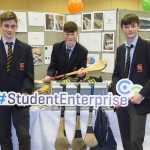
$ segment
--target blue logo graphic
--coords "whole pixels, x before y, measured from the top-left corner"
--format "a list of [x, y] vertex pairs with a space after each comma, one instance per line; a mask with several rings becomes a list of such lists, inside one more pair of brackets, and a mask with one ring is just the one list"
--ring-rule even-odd
[[18, 19], [18, 22], [21, 23], [22, 21], [22, 19]]
[[0, 103], [1, 105], [4, 101], [5, 102], [6, 95], [4, 94], [6, 93], [1, 93], [0, 98]]
[[87, 62], [89, 64], [94, 64], [95, 62], [95, 58], [91, 57], [88, 57]]
[[130, 97], [134, 95], [139, 93], [139, 92], [143, 87], [141, 85], [137, 84], [132, 84], [134, 83], [130, 80], [128, 79], [122, 79], [120, 80], [119, 80], [116, 86], [116, 89], [119, 95], [124, 96]]
[[111, 20], [109, 17], [108, 22], [112, 22], [112, 18]]

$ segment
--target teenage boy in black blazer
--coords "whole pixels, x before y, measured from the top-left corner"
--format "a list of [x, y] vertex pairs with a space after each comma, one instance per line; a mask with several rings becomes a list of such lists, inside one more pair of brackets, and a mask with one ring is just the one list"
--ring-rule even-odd
[[[81, 68], [83, 67], [84, 69], [86, 66], [87, 56], [88, 52], [87, 49], [77, 42], [78, 31], [78, 27], [76, 23], [74, 22], [69, 21], [64, 24], [63, 31], [62, 36], [63, 34], [64, 41], [54, 44], [51, 56], [51, 61], [49, 66], [47, 70], [47, 78], [46, 76], [43, 80], [43, 82], [50, 82], [51, 78], [51, 77], [55, 77], [55, 76], [68, 73], [74, 71], [78, 71], [76, 70], [81, 69], [81, 72], [77, 74], [78, 77], [82, 77], [86, 74], [85, 73]], [[68, 63], [67, 60], [66, 55], [67, 49], [70, 49], [69, 58], [70, 56]]]
[[[33, 58], [31, 48], [29, 45], [22, 42], [15, 38], [15, 33], [18, 27], [17, 23], [18, 21], [16, 14], [10, 11], [6, 11], [1, 15], [0, 20], [0, 28], [2, 32], [2, 38], [0, 41], [0, 92], [11, 92], [11, 91], [23, 94], [23, 95], [30, 94], [31, 94], [34, 86], [34, 71]], [[12, 142], [11, 137], [11, 119], [12, 117], [12, 121], [15, 128], [19, 143], [19, 150], [30, 150], [30, 144], [29, 123], [30, 118], [29, 113], [29, 107], [20, 105], [18, 107], [17, 105], [11, 106], [5, 106], [1, 105], [0, 108], [0, 141], [1, 149], [4, 150], [13, 150]], [[6, 42], [12, 43], [12, 59], [9, 71], [7, 68], [8, 46]]]
[[127, 78], [133, 82], [133, 84], [139, 84], [143, 86], [143, 87], [137, 95], [133, 95], [133, 96], [129, 98], [129, 103], [127, 107], [122, 107], [119, 105], [115, 106], [118, 119], [121, 136], [123, 144], [124, 150], [143, 150], [143, 146], [142, 146], [144, 139], [145, 134], [146, 114], [150, 112], [150, 44], [148, 41], [141, 39], [138, 35], [138, 31], [140, 27], [139, 24], [139, 17], [134, 14], [126, 14], [121, 20], [121, 28], [127, 39], [126, 43], [118, 47], [117, 50], [116, 58], [115, 67], [112, 77], [113, 85], [113, 94], [117, 95], [116, 89], [116, 85], [119, 80], [124, 78], [124, 73], [126, 68], [127, 54], [127, 46], [129, 46], [133, 45], [133, 46], [130, 50], [130, 64], [129, 73]]

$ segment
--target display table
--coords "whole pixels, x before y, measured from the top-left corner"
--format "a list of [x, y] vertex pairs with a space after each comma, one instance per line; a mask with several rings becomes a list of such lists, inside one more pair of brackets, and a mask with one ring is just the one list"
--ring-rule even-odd
[[[42, 108], [42, 109], [34, 107], [30, 111], [30, 124], [31, 144], [31, 150], [55, 150], [54, 145], [58, 130], [59, 124], [60, 115], [60, 111], [53, 111], [47, 108]], [[69, 142], [71, 143], [74, 135], [75, 124], [76, 116], [76, 111], [72, 110], [66, 110], [65, 113], [65, 124], [66, 134]], [[110, 123], [115, 139], [117, 143], [117, 150], [123, 150], [121, 142], [119, 130], [116, 115], [113, 111], [114, 110], [108, 110], [106, 111], [109, 117]], [[81, 129], [83, 137], [84, 138], [86, 132], [88, 121], [88, 111], [86, 110], [81, 110]], [[144, 144], [144, 150], [149, 150], [150, 142], [149, 144], [150, 134], [150, 128], [147, 126], [150, 125], [150, 115], [148, 115], [147, 123], [146, 128], [146, 134]], [[18, 150], [18, 143], [15, 131], [15, 130], [12, 126], [12, 132], [13, 148], [14, 150]], [[95, 113], [95, 111], [93, 111], [93, 125], [94, 123], [96, 118]]]

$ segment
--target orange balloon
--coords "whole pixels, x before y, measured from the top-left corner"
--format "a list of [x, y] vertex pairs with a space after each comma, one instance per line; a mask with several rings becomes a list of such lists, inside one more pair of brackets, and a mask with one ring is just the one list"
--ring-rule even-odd
[[68, 9], [70, 13], [74, 13], [79, 12], [81, 11], [83, 7], [83, 3], [82, 0], [69, 0], [68, 5]]

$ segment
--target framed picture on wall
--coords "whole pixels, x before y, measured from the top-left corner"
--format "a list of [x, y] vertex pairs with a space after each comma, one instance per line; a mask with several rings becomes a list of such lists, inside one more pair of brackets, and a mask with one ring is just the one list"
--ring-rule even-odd
[[34, 65], [42, 65], [43, 63], [43, 59], [42, 50], [42, 46], [30, 46], [32, 47], [31, 50], [32, 48], [33, 59]]
[[113, 53], [114, 49], [114, 32], [103, 32], [102, 35], [102, 51], [105, 52], [111, 52], [112, 51]]
[[64, 19], [64, 15], [59, 14], [55, 14], [55, 31], [61, 31], [62, 32], [63, 31]]
[[93, 25], [93, 30], [103, 30], [103, 12], [99, 12], [101, 11], [97, 12], [93, 12], [93, 23], [92, 21]]
[[92, 19], [93, 21], [92, 17], [92, 13], [82, 13], [82, 26], [81, 24], [82, 29], [81, 27], [82, 31], [91, 31], [92, 29]]
[[62, 32], [63, 31], [64, 19], [64, 15], [61, 14], [47, 13], [45, 15], [45, 31], [51, 31]]
[[45, 31], [54, 31], [55, 29], [55, 20], [54, 22], [55, 17], [53, 13], [46, 13], [45, 16]]
[[44, 64], [50, 64], [51, 56], [52, 51], [53, 47], [54, 46], [45, 46], [44, 49]]
[[140, 27], [139, 31], [150, 31], [150, 18], [141, 18], [140, 16], [139, 21]]

